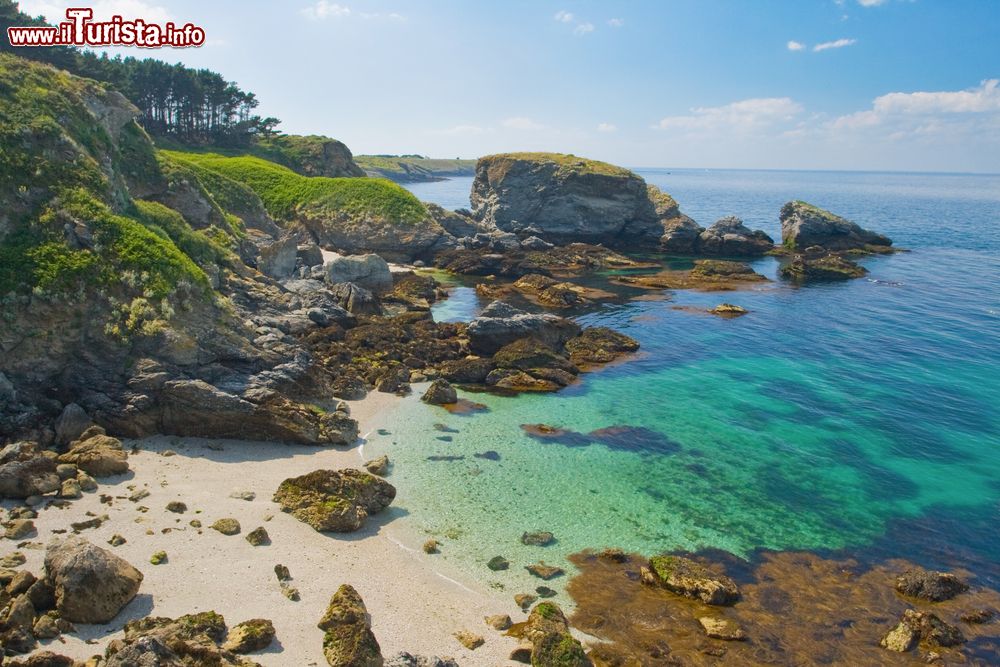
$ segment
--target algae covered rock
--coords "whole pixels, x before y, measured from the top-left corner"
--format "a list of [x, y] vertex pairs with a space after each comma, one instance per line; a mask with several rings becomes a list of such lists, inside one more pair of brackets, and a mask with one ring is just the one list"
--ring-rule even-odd
[[433, 381], [421, 398], [423, 402], [434, 405], [444, 405], [457, 402], [458, 398], [456, 391], [447, 380], [439, 379]]
[[637, 351], [640, 346], [637, 341], [626, 335], [615, 331], [607, 327], [588, 327], [582, 331], [580, 335], [567, 341], [565, 347], [571, 362], [578, 365], [609, 363], [624, 355]]
[[801, 283], [847, 280], [866, 276], [868, 271], [851, 260], [836, 254], [825, 254], [820, 256], [800, 255], [795, 255], [791, 261], [779, 269], [779, 275], [785, 279]]
[[222, 648], [237, 654], [244, 654], [262, 650], [270, 646], [276, 635], [273, 623], [267, 619], [252, 619], [238, 624], [230, 630]]
[[783, 206], [780, 213], [780, 219], [782, 231], [782, 243], [787, 247], [794, 250], [802, 250], [815, 245], [831, 251], [858, 250], [873, 250], [881, 252], [887, 251], [893, 242], [888, 237], [862, 228], [856, 224], [830, 212], [803, 201], [790, 201]]
[[715, 572], [706, 566], [689, 558], [680, 556], [663, 555], [650, 558], [652, 581], [663, 588], [682, 596], [700, 600], [706, 604], [723, 606], [732, 605], [740, 599], [740, 592], [735, 582], [726, 575]]
[[227, 536], [231, 536], [239, 534], [241, 531], [241, 525], [235, 518], [223, 518], [214, 522], [210, 527], [220, 533]]
[[533, 608], [526, 623], [518, 634], [526, 641], [531, 643], [531, 664], [537, 667], [589, 667], [592, 663], [587, 657], [581, 644], [570, 634], [567, 620], [559, 606], [551, 602], [541, 602]]
[[964, 635], [955, 627], [941, 620], [936, 614], [907, 609], [898, 624], [887, 633], [880, 641], [880, 645], [887, 650], [898, 652], [906, 652], [913, 649], [918, 643], [930, 648], [955, 646], [966, 641]]
[[102, 667], [134, 667], [138, 666], [173, 667], [208, 665], [215, 667], [259, 667], [258, 663], [249, 660], [220, 645], [226, 637], [227, 631], [225, 620], [222, 616], [212, 611], [182, 616], [176, 619], [161, 617], [148, 617], [126, 623], [124, 629], [124, 638], [112, 640], [107, 647]]
[[324, 615], [317, 625], [324, 632], [323, 651], [328, 663], [332, 667], [381, 667], [384, 663], [379, 644], [371, 631], [369, 618], [362, 598], [352, 586], [346, 584], [341, 586], [333, 596]]
[[284, 480], [276, 492], [273, 499], [282, 509], [321, 532], [350, 532], [361, 528], [368, 516], [381, 511], [387, 507], [395, 497], [396, 491], [393, 486], [381, 478], [359, 470], [345, 469], [340, 471], [330, 470], [319, 470], [297, 477]]
[[926, 570], [917, 568], [906, 571], [896, 579], [895, 588], [901, 594], [912, 597], [935, 602], [949, 600], [960, 594], [969, 590], [969, 585], [953, 574]]
[[64, 540], [56, 540], [49, 544], [45, 557], [45, 571], [54, 591], [56, 607], [64, 619], [75, 623], [106, 623], [115, 617], [123, 607], [134, 598], [143, 579], [142, 573], [122, 559], [78, 537], [71, 537]]

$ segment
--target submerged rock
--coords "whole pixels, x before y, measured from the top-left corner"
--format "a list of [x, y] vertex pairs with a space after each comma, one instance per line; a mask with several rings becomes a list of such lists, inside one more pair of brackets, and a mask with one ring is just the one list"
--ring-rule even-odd
[[564, 571], [561, 567], [547, 565], [542, 561], [538, 563], [526, 566], [525, 569], [531, 574], [546, 581], [550, 580], [563, 575]]
[[387, 455], [381, 455], [381, 456], [366, 462], [363, 465], [368, 472], [374, 475], [381, 476], [385, 476], [388, 470], [390, 461]]
[[687, 557], [665, 555], [650, 558], [650, 582], [683, 596], [699, 600], [710, 605], [732, 605], [740, 599], [740, 592], [734, 581], [725, 575], [714, 572], [704, 565]]
[[351, 469], [337, 470], [318, 470], [303, 476], [287, 479], [281, 483], [273, 498], [284, 510], [319, 531], [348, 532], [360, 529], [369, 515], [386, 509], [395, 497], [396, 489], [383, 479], [362, 471]]
[[906, 609], [898, 625], [888, 632], [879, 643], [882, 647], [892, 651], [901, 652], [907, 652], [920, 643], [933, 647], [951, 647], [965, 642], [965, 638], [957, 628], [943, 621], [936, 614]]
[[76, 623], [106, 623], [115, 617], [136, 595], [143, 579], [142, 573], [122, 559], [78, 537], [71, 537], [64, 540], [53, 541], [46, 550], [45, 567], [47, 578], [53, 587], [56, 607], [64, 619]]
[[707, 637], [728, 641], [742, 641], [746, 639], [746, 635], [738, 625], [727, 619], [712, 617], [699, 617], [699, 621]]
[[913, 569], [905, 572], [896, 579], [895, 588], [899, 593], [911, 597], [937, 602], [951, 599], [959, 594], [969, 590], [969, 585], [953, 574], [919, 569]]
[[868, 271], [851, 260], [836, 254], [825, 254], [820, 256], [800, 255], [795, 255], [790, 262], [779, 269], [779, 277], [799, 283], [845, 280], [866, 276]]
[[341, 586], [333, 596], [324, 615], [317, 625], [324, 632], [323, 651], [328, 663], [332, 667], [382, 667], [384, 662], [378, 642], [371, 631], [366, 608], [358, 592], [351, 586], [346, 584]]
[[788, 249], [802, 250], [815, 245], [831, 251], [864, 250], [887, 251], [892, 244], [892, 240], [885, 236], [862, 228], [858, 225], [839, 216], [802, 201], [790, 201], [783, 206], [780, 213], [782, 233], [782, 242]]

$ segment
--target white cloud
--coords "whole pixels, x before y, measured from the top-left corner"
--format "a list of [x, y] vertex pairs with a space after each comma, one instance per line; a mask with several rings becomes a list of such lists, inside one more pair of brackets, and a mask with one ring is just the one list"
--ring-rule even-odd
[[384, 19], [397, 21], [401, 21], [405, 20], [405, 16], [396, 12], [386, 13], [374, 12], [376, 13], [366, 13], [362, 12], [358, 15], [363, 19], [369, 20]]
[[617, 28], [624, 26], [625, 20], [621, 18], [612, 18], [607, 22], [610, 27]]
[[889, 0], [857, 0], [859, 5], [863, 7], [874, 7], [884, 4]]
[[607, 133], [616, 132], [618, 128], [614, 124], [602, 122], [597, 125], [597, 131]]
[[780, 98], [757, 98], [744, 100], [717, 107], [703, 107], [691, 109], [691, 115], [669, 116], [662, 119], [653, 127], [660, 129], [676, 129], [694, 131], [704, 131], [727, 130], [742, 132], [792, 120], [795, 116], [803, 111], [802, 106], [789, 97]]
[[106, 21], [116, 15], [121, 16], [125, 19], [133, 19], [140, 18], [148, 22], [162, 24], [170, 21], [173, 17], [164, 7], [139, 0], [96, 0], [89, 3], [73, 2], [63, 3], [46, 0], [21, 0], [20, 7], [21, 11], [31, 16], [43, 15], [50, 23], [56, 23], [67, 20], [65, 14], [67, 7], [87, 6], [93, 8], [93, 20]]
[[579, 35], [585, 35], [594, 31], [596, 27], [591, 23], [585, 22], [577, 25], [573, 30], [574, 34]]
[[574, 18], [573, 14], [569, 12], [564, 10], [560, 10], [554, 15], [554, 19], [559, 22], [568, 23], [572, 22]]
[[349, 7], [335, 3], [332, 3], [327, 0], [319, 0], [314, 4], [304, 8], [299, 12], [309, 20], [324, 20], [330, 18], [340, 18], [349, 16], [352, 13]]
[[871, 109], [841, 116], [830, 123], [830, 127], [837, 130], [866, 128], [881, 125], [910, 126], [911, 130], [919, 129], [925, 133], [944, 122], [956, 122], [956, 116], [985, 116], [994, 121], [1000, 121], [1000, 90], [997, 79], [991, 79], [982, 82], [977, 88], [959, 91], [919, 92], [905, 93], [895, 92], [876, 97]]
[[791, 40], [787, 42], [787, 49], [790, 51], [800, 51], [805, 49], [806, 45], [797, 41]]
[[846, 47], [854, 44], [858, 41], [856, 39], [843, 38], [832, 41], [826, 42], [818, 44], [813, 47], [813, 52], [819, 52], [832, 49], [837, 49]]
[[541, 130], [545, 126], [527, 117], [511, 117], [502, 121], [501, 125], [506, 128], [518, 130]]

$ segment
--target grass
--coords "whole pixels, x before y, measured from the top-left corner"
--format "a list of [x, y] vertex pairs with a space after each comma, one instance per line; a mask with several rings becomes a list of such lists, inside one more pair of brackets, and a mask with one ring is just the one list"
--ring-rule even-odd
[[632, 172], [624, 168], [604, 162], [580, 157], [570, 154], [542, 152], [513, 152], [487, 156], [479, 159], [496, 162], [501, 161], [529, 161], [541, 164], [551, 164], [556, 166], [559, 174], [580, 173], [588, 173], [612, 176], [634, 176]]
[[194, 230], [179, 213], [157, 202], [135, 200], [134, 204], [137, 219], [148, 229], [164, 239], [169, 240], [180, 250], [200, 266], [224, 263], [229, 259], [230, 252], [227, 243], [222, 239], [230, 239], [225, 233], [213, 227], [206, 230]]
[[354, 157], [356, 163], [368, 173], [372, 173], [395, 180], [432, 180], [440, 177], [458, 175], [474, 175], [476, 160], [446, 159], [436, 159], [411, 156], [371, 156], [363, 155]]
[[400, 186], [382, 179], [309, 177], [303, 176], [283, 166], [253, 156], [227, 157], [218, 154], [162, 151], [171, 160], [214, 172], [251, 189], [260, 198], [268, 212], [276, 219], [287, 221], [294, 220], [300, 211], [306, 209], [314, 216], [378, 218], [400, 224], [419, 224], [426, 216], [426, 209], [413, 195]]

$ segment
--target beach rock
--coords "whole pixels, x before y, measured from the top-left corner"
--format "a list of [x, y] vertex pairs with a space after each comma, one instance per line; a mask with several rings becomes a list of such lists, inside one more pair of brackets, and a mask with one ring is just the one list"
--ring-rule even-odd
[[352, 282], [346, 282], [333, 285], [329, 288], [331, 294], [342, 308], [355, 315], [379, 315], [383, 313], [382, 305], [372, 291], [363, 288]]
[[505, 614], [496, 615], [485, 617], [484, 622], [490, 627], [498, 631], [504, 631], [510, 628], [512, 624], [512, 621], [509, 615]]
[[59, 494], [61, 498], [70, 499], [78, 499], [82, 497], [82, 491], [80, 483], [75, 479], [67, 479], [63, 481]]
[[258, 527], [245, 536], [246, 541], [253, 546], [265, 546], [271, 543], [270, 538], [266, 530], [262, 527]]
[[463, 645], [466, 649], [473, 650], [477, 649], [485, 643], [485, 639], [480, 635], [467, 630], [462, 630], [457, 632], [453, 635], [459, 643]]
[[851, 260], [836, 254], [827, 254], [818, 256], [795, 255], [790, 262], [779, 268], [779, 276], [785, 279], [799, 283], [836, 281], [864, 277], [869, 272]]
[[552, 249], [554, 245], [536, 236], [530, 236], [520, 241], [520, 245], [523, 249], [536, 251]]
[[566, 358], [549, 346], [536, 338], [529, 337], [520, 339], [506, 345], [495, 353], [493, 360], [498, 369], [519, 369], [535, 376], [538, 369], [556, 369], [574, 376], [579, 373], [578, 368]]
[[961, 593], [968, 591], [969, 585], [953, 574], [919, 569], [912, 569], [905, 572], [896, 579], [895, 588], [900, 594], [929, 601], [939, 602], [951, 599]]
[[78, 474], [78, 470], [76, 466], [72, 464], [58, 464], [56, 467], [56, 472], [60, 479], [64, 481], [71, 478], [75, 478]]
[[284, 510], [319, 531], [346, 532], [357, 530], [362, 526], [369, 515], [382, 511], [392, 502], [396, 494], [395, 488], [383, 479], [359, 470], [345, 469], [340, 471], [328, 470], [318, 470], [303, 476], [287, 479], [281, 483], [273, 499]]
[[434, 405], [443, 405], [457, 402], [458, 398], [456, 391], [447, 380], [439, 378], [433, 381], [421, 398], [423, 402]]
[[181, 514], [187, 512], [187, 507], [185, 503], [178, 501], [171, 501], [166, 505], [166, 509], [168, 512]]
[[587, 657], [581, 644], [570, 634], [568, 621], [559, 606], [551, 602], [542, 602], [535, 606], [519, 635], [532, 644], [531, 664], [537, 667], [591, 667], [591, 662]]
[[[23, 459], [15, 459], [0, 465], [0, 497], [22, 499], [34, 496], [40, 496], [60, 489], [61, 482], [56, 470], [56, 463], [52, 459], [42, 456], [36, 456], [32, 453], [25, 453]], [[5, 451], [15, 446], [11, 445]]]
[[150, 564], [155, 565], [159, 565], [167, 562], [168, 558], [167, 553], [161, 550], [153, 553], [149, 560]]
[[84, 663], [78, 663], [71, 658], [51, 652], [46, 650], [35, 653], [25, 658], [15, 659], [3, 663], [9, 667], [77, 667]]
[[742, 641], [746, 639], [746, 635], [738, 625], [727, 619], [712, 617], [701, 617], [698, 619], [707, 637], [728, 641]]
[[773, 239], [764, 232], [759, 230], [752, 230], [745, 226], [742, 220], [734, 216], [729, 216], [721, 219], [699, 234], [698, 238], [697, 249], [700, 254], [711, 255], [736, 256], [761, 256], [773, 249], [774, 244]]
[[538, 531], [536, 532], [524, 532], [521, 537], [520, 540], [522, 544], [530, 546], [547, 546], [553, 543], [555, 540], [553, 533], [546, 531]]
[[88, 429], [94, 425], [93, 421], [83, 408], [75, 403], [71, 403], [66, 405], [54, 424], [56, 444], [60, 446], [65, 446], [75, 441]]
[[468, 358], [446, 361], [439, 365], [439, 375], [447, 381], [462, 384], [481, 384], [485, 382], [486, 378], [495, 368], [492, 359], [477, 357], [466, 357]]
[[339, 283], [352, 283], [358, 286], [376, 293], [387, 292], [393, 288], [393, 280], [389, 267], [385, 260], [375, 254], [366, 254], [351, 256], [338, 255], [324, 264], [325, 281], [333, 286]]
[[564, 571], [561, 567], [545, 565], [544, 561], [524, 567], [532, 575], [547, 581], [563, 575]]
[[210, 527], [210, 528], [227, 536], [233, 536], [239, 534], [241, 531], [241, 525], [235, 518], [223, 518], [214, 522]]
[[966, 642], [965, 638], [959, 629], [943, 621], [936, 614], [906, 609], [899, 623], [881, 639], [880, 644], [883, 648], [897, 652], [906, 652], [912, 649], [919, 643], [932, 647], [950, 647]]
[[545, 241], [561, 245], [572, 242], [602, 243], [610, 247], [622, 246], [630, 248], [655, 247], [663, 233], [663, 227], [644, 180], [628, 170], [604, 163], [569, 155], [546, 153], [510, 153], [479, 158], [471, 195], [473, 215], [478, 222], [502, 231], [539, 237]]
[[252, 619], [238, 624], [229, 630], [227, 637], [222, 646], [223, 650], [238, 654], [245, 654], [262, 650], [270, 646], [276, 635], [275, 629], [272, 622], [267, 619]]
[[54, 590], [56, 608], [64, 619], [75, 623], [107, 623], [136, 596], [144, 575], [127, 562], [79, 537], [70, 537], [63, 540], [55, 540], [47, 547], [44, 564], [47, 577]]
[[318, 624], [319, 628], [324, 631], [323, 651], [328, 663], [332, 667], [382, 667], [384, 662], [379, 645], [371, 630], [366, 608], [358, 592], [351, 586], [346, 584], [341, 586], [333, 596], [324, 615]]
[[431, 539], [423, 543], [422, 549], [425, 553], [430, 554], [436, 554], [440, 552], [440, 544], [437, 540]]
[[124, 450], [120, 440], [100, 433], [91, 434], [93, 429], [84, 433], [79, 440], [72, 443], [68, 452], [59, 456], [59, 462], [73, 464], [96, 479], [125, 473], [129, 471], [129, 466], [127, 461], [128, 455]]
[[5, 523], [5, 531], [4, 538], [12, 540], [22, 540], [36, 533], [34, 522], [28, 519], [13, 519]]
[[714, 572], [704, 565], [688, 558], [679, 556], [663, 555], [651, 557], [650, 561], [651, 573], [659, 586], [679, 595], [700, 600], [706, 604], [725, 606], [735, 604], [740, 598], [740, 592], [735, 582], [727, 576]]
[[677, 216], [664, 225], [664, 232], [660, 240], [660, 248], [664, 253], [682, 255], [696, 255], [700, 234], [705, 230], [688, 216]]
[[630, 337], [615, 331], [607, 327], [588, 327], [577, 336], [566, 342], [565, 349], [572, 363], [579, 367], [588, 365], [609, 363], [624, 355], [632, 353], [638, 350], [640, 346], [638, 342]]
[[389, 658], [385, 662], [385, 667], [459, 667], [453, 658], [442, 658], [435, 656], [415, 656], [409, 653], [403, 652]]
[[219, 645], [226, 637], [227, 630], [224, 618], [215, 612], [208, 611], [172, 619], [163, 617], [148, 617], [125, 623], [124, 638], [113, 640], [108, 644], [105, 654], [106, 661], [100, 667], [176, 667], [200, 665], [210, 665], [214, 667], [260, 667], [256, 663], [241, 657]]
[[298, 259], [304, 267], [321, 266], [324, 262], [322, 250], [316, 243], [298, 244], [296, 253]]
[[839, 216], [802, 201], [790, 201], [783, 206], [780, 213], [783, 245], [792, 250], [802, 250], [816, 245], [831, 251], [866, 250], [887, 251], [892, 244], [892, 240], [885, 236], [862, 228], [858, 225]]
[[18, 568], [26, 562], [26, 557], [21, 551], [15, 551], [0, 557], [0, 569], [11, 569]]
[[98, 490], [98, 485], [95, 479], [90, 475], [84, 472], [80, 471], [77, 475], [76, 479], [79, 484], [82, 491], [87, 492], [92, 492]]
[[514, 600], [517, 605], [524, 610], [525, 610], [538, 599], [536, 594], [527, 593], [514, 594]]
[[283, 582], [291, 580], [291, 576], [290, 571], [288, 567], [281, 564], [276, 564], [274, 568], [275, 575], [279, 582]]
[[561, 383], [514, 369], [497, 369], [487, 376], [486, 384], [497, 388], [520, 392], [550, 392], [555, 391], [569, 382]]
[[363, 465], [368, 472], [374, 475], [383, 476], [387, 473], [390, 461], [387, 455], [381, 455], [381, 456], [366, 462]]
[[503, 302], [495, 301], [485, 308], [480, 315], [469, 323], [467, 330], [471, 349], [478, 354], [492, 355], [506, 345], [522, 338], [533, 337], [543, 344], [555, 349], [561, 349], [566, 342], [580, 333], [580, 326], [570, 320], [549, 314], [529, 314]]
[[724, 317], [737, 317], [749, 313], [748, 310], [740, 306], [728, 303], [723, 303], [709, 310], [710, 313]]

